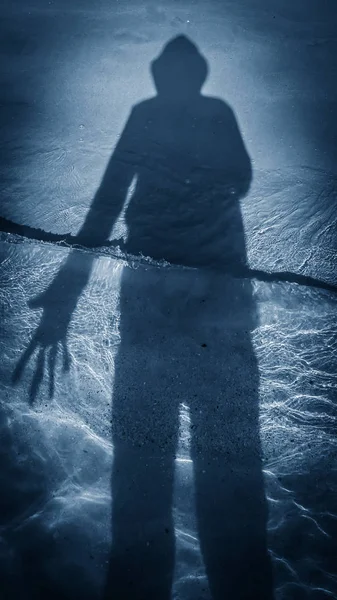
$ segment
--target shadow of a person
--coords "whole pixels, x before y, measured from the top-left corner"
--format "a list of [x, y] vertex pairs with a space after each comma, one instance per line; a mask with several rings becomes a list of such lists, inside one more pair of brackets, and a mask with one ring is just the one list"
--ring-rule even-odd
[[[208, 73], [207, 63], [194, 44], [183, 35], [171, 40], [151, 66], [158, 95], [134, 106], [77, 239], [87, 246], [100, 246], [107, 240], [122, 210], [129, 234], [124, 249], [132, 255], [142, 255], [195, 269], [124, 268], [120, 293], [121, 341], [115, 367], [112, 422], [114, 453], [112, 480], [112, 549], [105, 598], [170, 600], [174, 567], [175, 540], [172, 511], [174, 469], [178, 438], [180, 403], [186, 403], [190, 410], [196, 507], [200, 544], [213, 600], [228, 598], [268, 599], [272, 597], [271, 571], [266, 542], [266, 511], [259, 432], [258, 396], [259, 374], [250, 334], [257, 321], [250, 280], [234, 279], [226, 274], [226, 267], [246, 265], [245, 239], [239, 201], [248, 191], [252, 177], [251, 164], [232, 109], [223, 101], [200, 94]], [[42, 320], [30, 346], [15, 369], [17, 379], [34, 351], [39, 348], [38, 364], [30, 393], [33, 401], [42, 378], [47, 349], [52, 384], [58, 342], [65, 348], [65, 366], [69, 367], [65, 342], [71, 315], [90, 274], [94, 255], [71, 253], [49, 288], [33, 305], [44, 308]], [[131, 183], [134, 188], [130, 202], [125, 202]]]

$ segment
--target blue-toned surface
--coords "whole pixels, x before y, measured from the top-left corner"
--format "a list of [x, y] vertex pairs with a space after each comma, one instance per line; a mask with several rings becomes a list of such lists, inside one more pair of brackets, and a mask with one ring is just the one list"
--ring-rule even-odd
[[[1, 47], [5, 60], [1, 76], [3, 147], [1, 162], [1, 217], [53, 233], [89, 234], [83, 226], [109, 160], [134, 167], [109, 238], [117, 238], [119, 246], [75, 250], [6, 233], [0, 233], [1, 273], [0, 458], [1, 462], [0, 597], [32, 600], [45, 598], [169, 598], [183, 600], [229, 598], [321, 599], [337, 597], [336, 567], [337, 511], [336, 475], [337, 293], [291, 283], [231, 277], [227, 271], [243, 259], [251, 269], [303, 275], [336, 285], [336, 85], [333, 65], [336, 48], [333, 3], [298, 7], [285, 2], [224, 3], [100, 3], [94, 8], [83, 1], [67, 4], [4, 6]], [[158, 103], [143, 104], [155, 91], [149, 67], [168, 41], [185, 33], [208, 61], [209, 75], [202, 93], [226, 102], [234, 111], [253, 168], [250, 190], [230, 209], [219, 210], [220, 182], [214, 191], [209, 181], [221, 167], [211, 156], [208, 120], [195, 108], [197, 132], [191, 142], [192, 123], [166, 107], [154, 133], [138, 131], [152, 111], [156, 123]], [[144, 107], [132, 130], [136, 139], [131, 158], [120, 139], [133, 106]], [[154, 198], [142, 213], [134, 201], [150, 188]], [[186, 160], [202, 140], [202, 165]], [[44, 343], [60, 340], [57, 354], [38, 352]], [[37, 344], [31, 356], [24, 354], [37, 330]], [[211, 138], [220, 145], [220, 123]], [[109, 230], [109, 222], [100, 214], [98, 221]], [[269, 578], [268, 555], [273, 567], [273, 582]], [[49, 288], [47, 301], [38, 296]]]

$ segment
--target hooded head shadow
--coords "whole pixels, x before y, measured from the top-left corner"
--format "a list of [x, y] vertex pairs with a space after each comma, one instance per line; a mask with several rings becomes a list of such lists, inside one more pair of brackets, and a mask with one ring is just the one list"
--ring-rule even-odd
[[158, 95], [163, 96], [170, 100], [192, 99], [195, 95], [199, 94], [208, 74], [208, 66], [206, 60], [200, 53], [196, 45], [185, 36], [180, 35], [167, 43], [159, 57], [152, 62], [151, 67], [151, 72]]

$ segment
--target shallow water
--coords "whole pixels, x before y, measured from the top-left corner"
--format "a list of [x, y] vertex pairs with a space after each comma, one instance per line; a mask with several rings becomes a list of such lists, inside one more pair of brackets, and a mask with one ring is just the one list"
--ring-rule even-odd
[[[49, 400], [47, 381], [43, 382], [33, 407], [29, 405], [28, 391], [36, 359], [29, 364], [19, 385], [14, 389], [10, 382], [12, 370], [38, 322], [38, 316], [27, 309], [26, 299], [40, 291], [53, 276], [64, 256], [65, 250], [35, 243], [13, 244], [2, 241], [2, 292], [4, 316], [1, 341], [3, 359], [1, 369], [3, 405], [2, 414], [2, 479], [7, 493], [3, 499], [2, 559], [6, 574], [2, 576], [10, 591], [17, 585], [20, 560], [29, 561], [31, 577], [52, 586], [62, 597], [79, 591], [87, 597], [99, 597], [109, 555], [111, 495], [109, 482], [113, 457], [110, 416], [114, 363], [120, 341], [119, 330], [118, 295], [122, 271], [131, 268], [120, 260], [103, 257], [97, 259], [92, 277], [75, 313], [69, 336], [69, 347], [72, 363], [70, 372], [62, 376], [61, 360], [57, 363], [55, 396]], [[260, 322], [252, 336], [260, 373], [260, 432], [263, 450], [263, 469], [269, 509], [268, 544], [275, 568], [274, 582], [277, 598], [334, 596], [336, 592], [334, 569], [336, 526], [336, 336], [336, 296], [328, 292], [308, 289], [296, 285], [257, 283], [253, 284]], [[199, 546], [193, 506], [193, 475], [189, 449], [190, 419], [187, 398], [180, 405], [180, 442], [176, 462], [174, 518], [177, 543], [174, 598], [209, 597]], [[165, 290], [175, 289], [183, 295], [192, 272], [186, 271], [183, 277], [179, 269], [144, 264], [137, 267], [136, 286], [142, 270]], [[183, 348], [173, 331], [165, 360], [178, 359]], [[144, 341], [138, 351], [150, 353], [151, 343]]]
[[[247, 509], [260, 488], [254, 466], [235, 463], [246, 439], [256, 450], [261, 439], [259, 458], [268, 505], [267, 544], [273, 567], [273, 592], [276, 600], [337, 598], [336, 551], [337, 529], [336, 427], [337, 411], [337, 293], [292, 283], [241, 278], [207, 268], [207, 254], [197, 256], [201, 269], [129, 254], [117, 247], [71, 250], [54, 243], [40, 242], [4, 232], [0, 233], [1, 362], [0, 367], [1, 410], [0, 417], [1, 490], [0, 565], [1, 599], [103, 598], [114, 539], [111, 523], [115, 490], [110, 480], [126, 423], [128, 439], [141, 448], [130, 468], [130, 480], [138, 481], [135, 466], [158, 455], [169, 463], [174, 458], [173, 528], [176, 541], [172, 597], [181, 600], [212, 599], [199, 539], [202, 519], [196, 515], [196, 476], [211, 482], [215, 509], [223, 491], [218, 475], [233, 467], [234, 483], [245, 481], [246, 499], [237, 502]], [[132, 106], [154, 93], [147, 68], [167, 40], [184, 31], [198, 44], [211, 65], [206, 94], [223, 98], [234, 108], [253, 164], [253, 181], [248, 195], [241, 202], [248, 266], [270, 273], [287, 271], [336, 285], [336, 196], [334, 100], [337, 94], [331, 59], [335, 42], [330, 4], [320, 14], [310, 5], [306, 17], [289, 4], [275, 1], [272, 16], [259, 1], [252, 5], [185, 3], [173, 9], [171, 3], [108, 6], [103, 2], [93, 11], [83, 2], [70, 8], [59, 2], [46, 9], [36, 3], [17, 12], [5, 7], [6, 35], [1, 49], [9, 61], [2, 75], [4, 107], [4, 152], [1, 161], [2, 184], [1, 215], [17, 223], [55, 233], [78, 233]], [[70, 256], [73, 272], [68, 286], [76, 285], [90, 265], [91, 273], [74, 309], [67, 337], [68, 357], [61, 345], [55, 359], [32, 353], [14, 383], [13, 375], [39, 324], [42, 312], [27, 303], [46, 290]], [[228, 547], [233, 550], [265, 536], [262, 527], [253, 524], [251, 538], [237, 522]], [[254, 569], [254, 543], [243, 562], [244, 552], [232, 569], [244, 580]], [[208, 252], [216, 256], [224, 246], [219, 226], [213, 228]], [[110, 237], [127, 240], [128, 228], [124, 209]], [[67, 309], [64, 290], [50, 299], [49, 308], [58, 305], [60, 327]], [[233, 503], [223, 508], [219, 529], [223, 536], [233, 520]], [[165, 523], [153, 516], [145, 532], [154, 535]], [[124, 499], [141, 507], [141, 486]], [[202, 472], [192, 466], [204, 454], [206, 466]], [[125, 383], [125, 410], [121, 407], [121, 381]], [[170, 446], [170, 426], [178, 439], [174, 448]], [[156, 483], [154, 466], [143, 470]], [[229, 597], [240, 597], [240, 587], [230, 589]], [[144, 405], [131, 405], [140, 396]], [[148, 437], [154, 446], [148, 453]]]

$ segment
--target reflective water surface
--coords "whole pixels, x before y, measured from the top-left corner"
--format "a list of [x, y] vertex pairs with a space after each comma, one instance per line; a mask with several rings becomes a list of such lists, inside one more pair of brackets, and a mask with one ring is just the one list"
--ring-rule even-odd
[[[2, 76], [7, 85], [1, 217], [49, 232], [77, 234], [82, 248], [73, 249], [4, 232], [0, 233], [1, 272], [0, 385], [1, 516], [0, 545], [1, 584], [4, 598], [166, 598], [215, 600], [219, 598], [317, 599], [337, 596], [336, 567], [336, 470], [337, 296], [333, 291], [233, 274], [239, 267], [297, 274], [336, 285], [336, 176], [332, 170], [328, 133], [320, 153], [314, 148], [315, 128], [305, 133], [306, 112], [290, 125], [287, 111], [308, 85], [294, 58], [297, 84], [286, 62], [278, 71], [293, 84], [278, 89], [264, 57], [272, 39], [311, 40], [314, 31], [303, 27], [289, 7], [276, 6], [277, 26], [257, 2], [254, 14], [228, 5], [226, 16], [214, 1], [205, 20], [195, 17], [186, 3], [173, 15], [168, 4], [116, 8], [114, 13], [102, 5], [96, 15], [85, 6], [66, 12], [60, 3], [46, 12], [37, 5], [19, 15], [6, 8], [8, 34], [3, 46], [15, 74]], [[331, 22], [323, 12], [316, 25], [328, 58]], [[226, 17], [243, 41], [235, 53]], [[258, 76], [274, 92], [273, 103], [264, 99]], [[311, 97], [310, 114], [325, 103], [323, 94]], [[59, 38], [43, 33], [52, 15]], [[34, 86], [27, 87], [26, 63], [31, 61]], [[273, 116], [274, 131], [264, 123], [266, 105]], [[66, 31], [74, 33], [72, 45], [64, 43]], [[107, 53], [108, 35], [113, 35], [113, 52]], [[250, 70], [256, 75], [247, 97]], [[90, 45], [84, 37], [84, 20], [88, 25]], [[221, 64], [227, 77], [225, 91]]]

